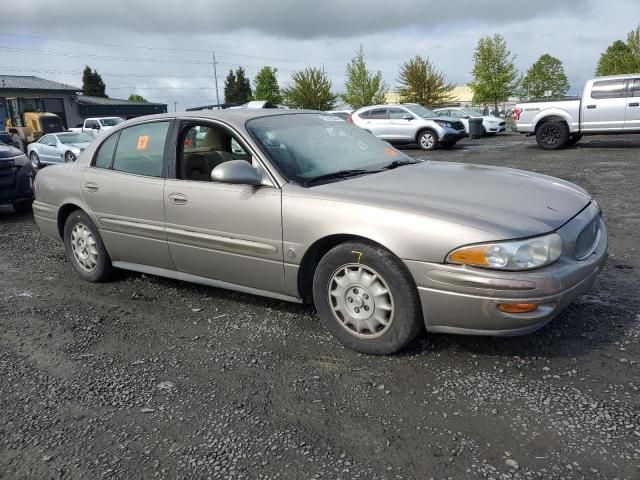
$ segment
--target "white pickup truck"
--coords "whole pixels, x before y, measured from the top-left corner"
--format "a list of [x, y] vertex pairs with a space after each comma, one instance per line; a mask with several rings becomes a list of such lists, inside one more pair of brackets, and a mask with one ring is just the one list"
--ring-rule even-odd
[[538, 145], [545, 150], [553, 150], [576, 144], [585, 135], [619, 134], [624, 133], [640, 133], [640, 73], [635, 74], [600, 77], [587, 81], [581, 98], [553, 101], [543, 101], [517, 104], [513, 111], [514, 131], [529, 135], [535, 135]]
[[125, 120], [119, 117], [96, 117], [94, 118], [89, 118], [85, 119], [83, 125], [78, 127], [68, 129], [71, 131], [83, 133], [87, 133], [95, 137], [102, 132], [107, 131]]

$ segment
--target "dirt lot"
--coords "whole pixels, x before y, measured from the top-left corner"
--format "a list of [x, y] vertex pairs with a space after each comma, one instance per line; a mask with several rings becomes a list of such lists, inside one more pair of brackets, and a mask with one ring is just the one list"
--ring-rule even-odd
[[81, 282], [67, 262], [62, 247], [39, 233], [31, 215], [17, 216], [8, 209], [0, 209], [0, 478], [122, 478], [245, 478], [410, 479], [449, 478], [640, 479], [640, 264], [640, 138], [595, 137], [561, 152], [541, 152], [530, 139], [507, 133], [494, 138], [461, 142], [455, 149], [428, 154], [406, 150], [409, 154], [434, 159], [509, 166], [542, 172], [572, 181], [588, 189], [602, 206], [610, 232], [610, 259], [593, 292], [577, 302], [541, 331], [519, 338], [488, 338], [422, 334], [403, 354], [384, 358], [364, 356], [345, 349], [331, 338], [310, 311], [300, 306], [138, 274], [123, 274], [117, 282], [99, 285]]

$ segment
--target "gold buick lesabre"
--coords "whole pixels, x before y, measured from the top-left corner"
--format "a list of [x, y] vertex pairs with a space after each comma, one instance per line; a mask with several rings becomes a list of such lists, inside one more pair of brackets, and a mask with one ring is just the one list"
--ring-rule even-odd
[[110, 279], [116, 269], [125, 269], [290, 301], [313, 304], [328, 330], [348, 347], [370, 354], [389, 354], [402, 348], [421, 331], [482, 335], [519, 335], [539, 329], [593, 285], [607, 258], [607, 232], [597, 203], [580, 187], [559, 179], [520, 170], [413, 159], [365, 131], [335, 116], [313, 111], [240, 109], [223, 111], [178, 113], [139, 118], [122, 123], [90, 144], [75, 162], [43, 168], [36, 176], [34, 211], [36, 222], [45, 233], [63, 242], [70, 262], [81, 277], [94, 283]]

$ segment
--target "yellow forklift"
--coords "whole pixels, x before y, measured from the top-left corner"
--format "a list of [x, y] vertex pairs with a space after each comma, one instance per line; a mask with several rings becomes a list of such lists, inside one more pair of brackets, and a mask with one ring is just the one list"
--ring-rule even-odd
[[6, 100], [8, 113], [9, 117], [6, 123], [6, 129], [16, 146], [26, 153], [28, 144], [37, 140], [45, 134], [61, 132], [65, 130], [59, 116], [53, 113], [32, 111], [22, 111], [20, 98], [7, 98]]

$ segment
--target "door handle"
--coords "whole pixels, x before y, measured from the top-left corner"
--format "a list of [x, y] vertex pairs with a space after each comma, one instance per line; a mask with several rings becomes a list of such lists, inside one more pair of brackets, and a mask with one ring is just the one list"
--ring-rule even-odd
[[628, 106], [631, 107], [636, 107], [640, 106], [640, 103], [638, 102], [632, 102], [634, 103], [629, 103]]
[[587, 105], [586, 108], [589, 109], [595, 109], [596, 107], [596, 105]]
[[94, 192], [98, 191], [99, 187], [98, 184], [97, 184], [93, 182], [89, 182], [84, 184], [84, 189], [90, 192]]
[[187, 203], [189, 198], [185, 195], [180, 193], [170, 193], [168, 197], [171, 202], [172, 203], [176, 205], [183, 205]]

